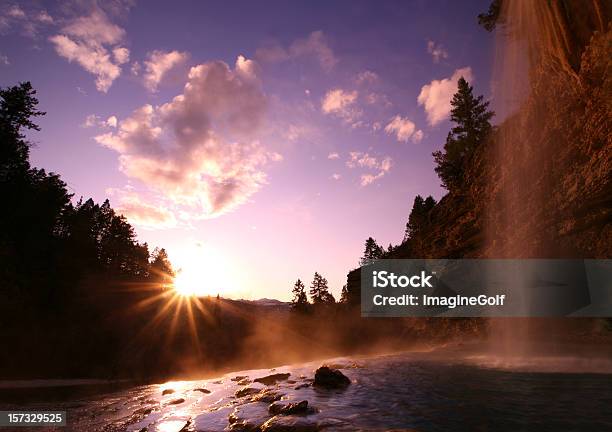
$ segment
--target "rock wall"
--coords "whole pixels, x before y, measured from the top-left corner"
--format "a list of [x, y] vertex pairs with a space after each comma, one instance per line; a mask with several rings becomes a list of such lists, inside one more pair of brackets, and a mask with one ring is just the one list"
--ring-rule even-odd
[[[522, 258], [531, 257], [554, 258], [570, 257], [587, 258], [612, 258], [612, 113], [612, 29], [609, 25], [607, 32], [594, 32], [588, 45], [582, 47], [580, 66], [573, 77], [562, 71], [536, 70], [532, 76], [531, 91], [526, 101], [518, 112], [498, 127], [491, 140], [474, 153], [466, 171], [467, 180], [464, 187], [443, 197], [430, 213], [427, 224], [419, 235], [399, 246], [389, 258], [464, 258], [473, 257]], [[357, 268], [348, 274], [348, 290], [354, 303], [358, 303], [360, 278]], [[498, 158], [501, 145], [512, 146], [507, 159]], [[504, 142], [504, 133], [513, 130], [513, 142]], [[509, 173], [510, 166], [519, 172]]]

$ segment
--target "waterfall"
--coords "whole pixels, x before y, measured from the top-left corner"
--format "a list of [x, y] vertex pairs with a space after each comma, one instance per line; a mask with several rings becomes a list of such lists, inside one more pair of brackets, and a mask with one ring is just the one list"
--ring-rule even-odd
[[[492, 86], [492, 104], [501, 123], [496, 133], [492, 150], [491, 161], [494, 167], [490, 181], [493, 186], [487, 217], [487, 244], [484, 255], [491, 258], [542, 258], [581, 257], [557, 244], [557, 233], [550, 225], [557, 211], [550, 203], [550, 197], [562, 187], [558, 182], [556, 160], [560, 151], [575, 144], [566, 136], [551, 136], [549, 124], [565, 120], [556, 113], [556, 107], [579, 93], [582, 83], [579, 75], [581, 55], [595, 31], [606, 32], [611, 14], [610, 2], [567, 0], [503, 0], [495, 31], [496, 42]], [[546, 336], [548, 345], [554, 344], [554, 334], [562, 332], [563, 327], [572, 325], [571, 320], [520, 318], [490, 320], [490, 349], [495, 355], [521, 357], [533, 355], [533, 346], [541, 347], [540, 341]]]

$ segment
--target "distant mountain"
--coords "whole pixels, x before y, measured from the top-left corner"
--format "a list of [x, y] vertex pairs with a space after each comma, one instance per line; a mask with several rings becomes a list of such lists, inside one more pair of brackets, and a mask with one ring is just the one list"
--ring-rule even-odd
[[240, 299], [236, 301], [246, 303], [258, 306], [269, 307], [287, 308], [290, 307], [290, 303], [281, 301], [276, 299], [263, 298], [255, 300], [250, 300]]

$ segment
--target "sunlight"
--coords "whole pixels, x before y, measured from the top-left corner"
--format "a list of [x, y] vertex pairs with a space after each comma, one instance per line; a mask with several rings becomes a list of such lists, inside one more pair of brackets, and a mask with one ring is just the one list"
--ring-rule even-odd
[[177, 264], [178, 269], [173, 283], [175, 291], [182, 296], [194, 296], [198, 297], [205, 296], [227, 295], [237, 292], [240, 285], [236, 274], [236, 270], [232, 268], [224, 258], [219, 251], [214, 251], [205, 245], [199, 244], [181, 250], [173, 259]]

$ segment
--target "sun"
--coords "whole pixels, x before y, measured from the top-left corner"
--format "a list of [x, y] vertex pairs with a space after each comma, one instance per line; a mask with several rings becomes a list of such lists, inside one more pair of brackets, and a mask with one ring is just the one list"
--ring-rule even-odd
[[194, 246], [182, 249], [173, 260], [178, 268], [173, 284], [174, 289], [180, 296], [196, 296], [196, 297], [221, 295], [228, 296], [239, 291], [240, 285], [236, 271], [223, 256], [220, 251], [216, 251], [209, 247], [198, 243]]

